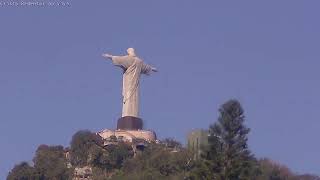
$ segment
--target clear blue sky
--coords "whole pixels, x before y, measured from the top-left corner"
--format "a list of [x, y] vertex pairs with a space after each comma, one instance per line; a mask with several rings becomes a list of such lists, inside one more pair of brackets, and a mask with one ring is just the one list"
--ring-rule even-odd
[[222, 1], [142, 1], [89, 1], [73, 0], [69, 8], [55, 7], [0, 7], [0, 144], [0, 180], [4, 178], [13, 165], [22, 161], [31, 161], [37, 146], [41, 144], [55, 145], [60, 144], [67, 146], [76, 131], [82, 129], [96, 131], [106, 128], [114, 128], [121, 112], [121, 70], [113, 66], [100, 56], [107, 51], [116, 55], [125, 53], [126, 47], [134, 47], [139, 55], [148, 63], [157, 67], [159, 72], [149, 77], [143, 77], [141, 89], [141, 116], [144, 120], [147, 128], [155, 130], [160, 138], [173, 137], [185, 143], [186, 133], [193, 128], [206, 128], [217, 119], [219, 106], [230, 98], [238, 98], [244, 107], [247, 119], [247, 124], [252, 130], [249, 137], [249, 146], [257, 157], [268, 157], [289, 166], [294, 172], [319, 174], [320, 170], [319, 118], [320, 96], [320, 35], [319, 10], [320, 2], [315, 0], [303, 1]]

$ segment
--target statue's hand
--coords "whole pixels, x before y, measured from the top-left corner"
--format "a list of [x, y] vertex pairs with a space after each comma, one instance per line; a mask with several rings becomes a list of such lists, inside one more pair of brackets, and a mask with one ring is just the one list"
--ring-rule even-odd
[[106, 54], [102, 54], [102, 56], [108, 59], [112, 59], [112, 55], [105, 53]]
[[153, 67], [150, 69], [154, 72], [158, 72], [158, 70], [154, 67]]

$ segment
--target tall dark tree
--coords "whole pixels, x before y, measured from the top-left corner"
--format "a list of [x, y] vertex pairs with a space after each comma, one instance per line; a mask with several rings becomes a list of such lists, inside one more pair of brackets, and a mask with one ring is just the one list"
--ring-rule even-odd
[[251, 153], [249, 149], [247, 144], [248, 138], [247, 136], [250, 131], [251, 130], [244, 125], [245, 118], [243, 109], [240, 104], [237, 100], [229, 100], [220, 107], [219, 112], [220, 114], [217, 122], [210, 126], [209, 135], [209, 148], [206, 155], [206, 159], [208, 160], [208, 164], [212, 172], [212, 178], [216, 179], [229, 180], [254, 179], [255, 175], [258, 171], [257, 170], [257, 161]]

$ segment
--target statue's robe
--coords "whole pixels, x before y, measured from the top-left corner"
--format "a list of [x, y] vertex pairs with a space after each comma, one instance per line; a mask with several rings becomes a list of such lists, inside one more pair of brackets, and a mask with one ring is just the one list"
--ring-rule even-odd
[[122, 94], [123, 98], [123, 102], [122, 117], [129, 116], [138, 117], [139, 113], [139, 82], [140, 76], [141, 74], [145, 74], [149, 75], [152, 71], [152, 67], [151, 66], [144, 63], [141, 59], [136, 56], [132, 56], [129, 55], [125, 56], [112, 56], [112, 61], [115, 66], [119, 66], [120, 67], [124, 70], [123, 75], [123, 89]]

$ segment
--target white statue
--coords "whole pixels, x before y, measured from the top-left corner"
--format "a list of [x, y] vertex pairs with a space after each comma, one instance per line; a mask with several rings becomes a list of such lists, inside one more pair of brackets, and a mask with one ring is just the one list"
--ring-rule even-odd
[[141, 74], [145, 74], [149, 75], [152, 71], [157, 73], [157, 69], [151, 66], [146, 64], [138, 57], [137, 57], [133, 48], [128, 48], [127, 51], [128, 55], [124, 56], [115, 56], [108, 54], [103, 54], [103, 57], [112, 60], [113, 64], [122, 68], [123, 70], [123, 89], [122, 94], [123, 98], [123, 102], [122, 117], [129, 116], [138, 117], [139, 107], [139, 82], [140, 76]]

